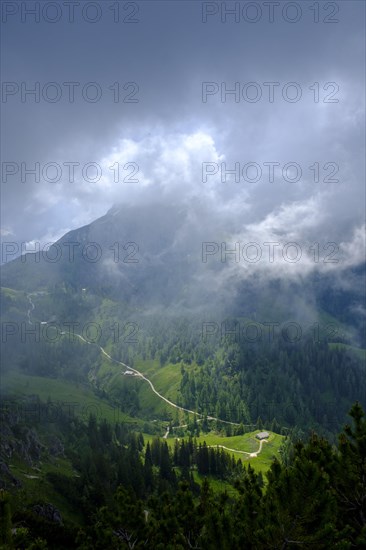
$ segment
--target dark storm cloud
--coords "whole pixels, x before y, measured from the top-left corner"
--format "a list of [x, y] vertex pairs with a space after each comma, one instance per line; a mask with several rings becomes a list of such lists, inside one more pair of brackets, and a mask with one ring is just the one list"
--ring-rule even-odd
[[[138, 2], [137, 23], [113, 23], [111, 2], [102, 3], [102, 19], [92, 25], [78, 16], [71, 24], [65, 15], [53, 25], [43, 18], [37, 24], [28, 16], [23, 24], [20, 13], [8, 17], [3, 26], [3, 82], [19, 85], [19, 91], [2, 99], [3, 129], [8, 136], [1, 155], [10, 171], [2, 184], [2, 232], [4, 240], [47, 242], [103, 214], [114, 203], [179, 202], [186, 204], [193, 200], [205, 204], [204, 225], [218, 228], [217, 240], [259, 240], [336, 241], [344, 250], [348, 264], [362, 260], [362, 230], [365, 218], [364, 119], [363, 77], [364, 71], [364, 6], [363, 2], [319, 3], [319, 23], [314, 23], [315, 14], [305, 2], [294, 3], [303, 11], [298, 23], [290, 23], [283, 15], [294, 19], [295, 11], [282, 12], [288, 3], [281, 2], [271, 24], [268, 20], [268, 7], [261, 2], [262, 16], [256, 24], [245, 21], [241, 10], [238, 24], [229, 14], [226, 23], [221, 23], [221, 3], [179, 2]], [[246, 180], [241, 171], [247, 163], [256, 163], [263, 173], [257, 182], [250, 171]], [[40, 181], [25, 173], [21, 182], [21, 162], [28, 168], [40, 163]], [[47, 163], [55, 163], [63, 170], [58, 182], [51, 182], [54, 172], [41, 172]], [[21, 101], [22, 85], [28, 89], [40, 83], [40, 102], [29, 94]], [[233, 173], [222, 180], [222, 162], [230, 171], [240, 162], [239, 182]], [[202, 162], [220, 170], [203, 182]], [[86, 164], [95, 163], [103, 174], [93, 182], [93, 168], [82, 174]], [[297, 182], [292, 169], [283, 171], [288, 162], [301, 167], [301, 177]], [[268, 178], [268, 163], [276, 163], [273, 182]], [[115, 183], [114, 163], [119, 163], [121, 180]], [[58, 101], [49, 101], [59, 90], [63, 93]], [[262, 96], [255, 102], [250, 100], [258, 89]], [[123, 17], [131, 10], [120, 2]], [[76, 163], [74, 177], [70, 177], [70, 163]], [[92, 103], [93, 93], [103, 93], [98, 101]], [[332, 6], [339, 6], [339, 13], [332, 16]], [[202, 23], [202, 10], [208, 14], [206, 23]], [[325, 18], [340, 20], [336, 23], [324, 23]], [[270, 86], [273, 82], [273, 100], [269, 100]], [[298, 91], [302, 93], [298, 101], [291, 100]], [[72, 82], [75, 100], [70, 101]], [[198, 237], [208, 241], [203, 230]], [[236, 88], [236, 95], [224, 93]], [[13, 166], [20, 169], [11, 176]], [[253, 19], [254, 10], [246, 15]], [[132, 176], [136, 165], [139, 173]]]

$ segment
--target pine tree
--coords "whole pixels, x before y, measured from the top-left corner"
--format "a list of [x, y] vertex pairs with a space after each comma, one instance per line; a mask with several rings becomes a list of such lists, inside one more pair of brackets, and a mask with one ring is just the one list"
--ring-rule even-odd
[[283, 466], [275, 460], [267, 475], [269, 481], [263, 504], [263, 527], [257, 531], [258, 541], [265, 547], [271, 546], [281, 548], [285, 548], [299, 545], [315, 547], [320, 550], [329, 548], [335, 541], [335, 529], [333, 523], [336, 511], [336, 502], [330, 488], [329, 475], [315, 462], [309, 458], [309, 452], [300, 445], [297, 449], [293, 465], [289, 467]]
[[146, 490], [150, 492], [153, 488], [153, 476], [152, 459], [151, 454], [150, 443], [148, 442], [146, 447], [144, 465], [144, 482]]
[[0, 491], [0, 548], [13, 548], [12, 540], [11, 525], [11, 514], [9, 494], [2, 489]]
[[336, 478], [335, 489], [340, 509], [339, 520], [340, 528], [346, 528], [349, 532], [349, 537], [355, 547], [366, 547], [366, 419], [365, 414], [359, 403], [355, 403], [351, 409], [350, 415], [353, 420], [353, 427], [347, 425], [339, 438], [339, 446], [340, 456], [337, 464], [338, 468]]

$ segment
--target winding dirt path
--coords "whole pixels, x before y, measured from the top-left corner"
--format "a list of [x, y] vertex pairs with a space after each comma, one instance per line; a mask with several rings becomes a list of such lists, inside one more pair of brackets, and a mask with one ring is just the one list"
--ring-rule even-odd
[[29, 302], [31, 306], [27, 311], [28, 322], [29, 324], [33, 324], [33, 322], [31, 320], [31, 312], [34, 310], [35, 306], [31, 298], [31, 294], [27, 294], [27, 297]]
[[257, 457], [260, 452], [261, 452], [263, 443], [268, 443], [268, 439], [264, 439], [259, 441], [259, 449], [255, 452], [250, 453], [250, 452], [243, 451], [236, 449], [229, 448], [223, 445], [218, 445], [220, 444], [214, 445], [210, 445], [206, 447], [211, 448], [222, 448], [228, 451], [247, 455], [250, 457]]
[[[126, 369], [135, 373], [136, 376], [147, 382], [150, 386], [153, 392], [161, 399], [171, 406], [179, 410], [193, 414], [203, 418], [204, 414], [182, 407], [171, 401], [158, 392], [151, 381], [142, 373], [136, 369], [132, 367], [127, 365], [121, 361], [115, 359], [108, 354], [103, 347], [96, 344], [92, 342], [87, 341], [84, 337], [76, 333], [75, 332], [75, 336], [79, 337], [82, 341], [88, 344], [93, 344], [98, 346], [102, 354], [106, 356], [111, 362], [121, 365]], [[207, 420], [213, 420], [221, 422], [232, 425], [238, 426], [241, 424], [233, 422], [224, 420], [211, 416], [207, 416]], [[61, 332], [61, 334], [66, 334], [66, 332]]]
[[[121, 365], [127, 370], [134, 372], [135, 376], [147, 382], [150, 386], [154, 394], [169, 405], [177, 409], [197, 416], [202, 419], [204, 415], [195, 411], [182, 407], [171, 401], [158, 392], [151, 381], [142, 373], [136, 369], [110, 356], [101, 345], [100, 346], [94, 342], [90, 342], [81, 335], [76, 333], [73, 334], [85, 343], [90, 345], [92, 344], [98, 346], [102, 354], [112, 362]], [[229, 448], [222, 445], [212, 445], [208, 447], [220, 447], [226, 450], [247, 455], [251, 457], [256, 457], [261, 452], [263, 443], [269, 440], [261, 440], [260, 442], [258, 451], [254, 453], [247, 452]], [[31, 320], [31, 312], [34, 310], [35, 306], [31, 298], [31, 294], [26, 294], [31, 305], [27, 313], [29, 324], [34, 324]], [[221, 419], [211, 416], [207, 416], [207, 420], [212, 420], [235, 426], [239, 426], [241, 424]], [[169, 426], [163, 437], [166, 439], [169, 434]], [[64, 330], [59, 333], [63, 335], [67, 334]], [[174, 428], [183, 427], [181, 426], [175, 426]]]

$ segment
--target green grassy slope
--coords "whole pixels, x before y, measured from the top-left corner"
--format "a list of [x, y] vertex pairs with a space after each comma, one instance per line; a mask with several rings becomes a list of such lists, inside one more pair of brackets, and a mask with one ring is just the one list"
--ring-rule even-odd
[[[235, 451], [227, 451], [238, 459], [240, 458], [245, 465], [249, 464], [258, 472], [265, 473], [269, 468], [273, 457], [280, 458], [279, 449], [284, 439], [284, 436], [271, 432], [267, 443], [263, 443], [262, 450], [257, 457], [251, 457], [241, 452], [253, 453], [258, 451], [259, 447], [259, 442], [255, 436], [259, 430], [258, 430], [239, 436], [226, 437], [213, 432], [201, 435], [197, 439], [197, 444], [205, 442], [209, 446], [214, 446], [221, 445]], [[173, 448], [176, 438], [170, 435], [166, 440], [169, 447]], [[145, 441], [152, 441], [153, 437], [145, 434]], [[188, 438], [179, 438], [184, 439], [188, 440]]]

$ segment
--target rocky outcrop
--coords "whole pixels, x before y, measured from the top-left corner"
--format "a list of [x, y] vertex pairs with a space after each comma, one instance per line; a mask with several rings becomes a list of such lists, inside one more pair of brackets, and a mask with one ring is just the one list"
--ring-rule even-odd
[[1, 420], [0, 437], [0, 457], [6, 462], [14, 456], [16, 456], [31, 466], [38, 462], [41, 458], [42, 452], [46, 449], [40, 440], [36, 430], [25, 425], [20, 415], [13, 412], [3, 412]]
[[51, 456], [56, 457], [60, 457], [58, 456], [64, 457], [65, 455], [65, 451], [64, 446], [61, 440], [56, 436], [50, 436], [47, 443], [47, 448]]
[[4, 461], [0, 460], [0, 488], [5, 489], [6, 489], [12, 486], [15, 487], [20, 488], [22, 485], [21, 481], [14, 476], [10, 470], [8, 466]]
[[33, 505], [32, 511], [36, 514], [50, 521], [60, 524], [62, 524], [62, 519], [60, 511], [53, 505], [49, 503], [45, 504], [38, 504], [34, 506]]

